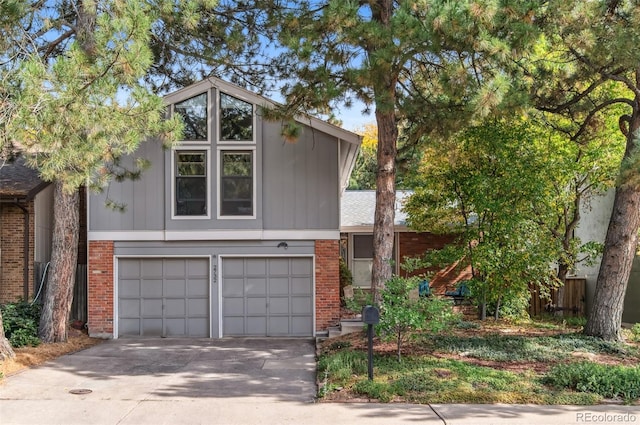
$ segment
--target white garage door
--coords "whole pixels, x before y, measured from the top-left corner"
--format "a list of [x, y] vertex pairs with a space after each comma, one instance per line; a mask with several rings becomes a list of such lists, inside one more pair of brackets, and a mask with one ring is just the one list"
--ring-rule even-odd
[[209, 337], [209, 258], [120, 258], [118, 262], [118, 336], [186, 336]]
[[223, 310], [222, 315], [224, 336], [313, 336], [313, 258], [301, 257], [291, 257], [289, 258], [223, 258], [222, 263], [222, 294]]

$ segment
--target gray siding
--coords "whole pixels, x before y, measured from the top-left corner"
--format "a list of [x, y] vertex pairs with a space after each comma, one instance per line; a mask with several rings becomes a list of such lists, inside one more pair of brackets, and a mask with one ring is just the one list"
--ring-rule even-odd
[[[140, 180], [117, 183], [113, 181], [105, 193], [90, 196], [89, 231], [150, 231], [236, 230], [335, 230], [339, 228], [340, 162], [349, 161], [357, 148], [356, 144], [340, 148], [338, 138], [317, 129], [305, 126], [300, 138], [296, 143], [285, 143], [281, 135], [281, 123], [264, 121], [258, 116], [256, 122], [256, 139], [254, 156], [256, 180], [255, 219], [217, 219], [218, 207], [217, 203], [218, 147], [214, 139], [211, 143], [185, 144], [185, 148], [208, 150], [208, 171], [210, 175], [210, 191], [209, 218], [172, 219], [172, 151], [163, 149], [159, 143], [144, 143], [135, 155], [151, 160], [151, 168], [144, 172]], [[126, 212], [119, 212], [107, 209], [104, 205], [107, 196], [113, 200], [126, 205]], [[210, 132], [214, 135], [216, 127], [212, 122]], [[232, 144], [226, 143], [224, 149], [233, 149]], [[239, 149], [254, 145], [243, 143]], [[215, 99], [215, 90], [211, 90], [210, 96]], [[211, 116], [215, 118], [218, 114], [212, 109]]]
[[[280, 136], [280, 124], [272, 124], [265, 127], [264, 136], [263, 205], [264, 228], [268, 230], [277, 229], [337, 229], [339, 223], [338, 145], [336, 140], [316, 130], [306, 127], [297, 143], [285, 143]], [[267, 166], [270, 164], [279, 164], [276, 166]]]
[[[135, 157], [143, 157], [150, 161], [150, 167], [143, 172], [140, 179], [135, 181], [127, 180], [119, 183], [114, 181], [101, 194], [90, 193], [89, 200], [89, 231], [119, 230], [164, 230], [164, 215], [165, 193], [163, 184], [165, 169], [165, 151], [160, 143], [156, 141], [150, 141], [142, 144]], [[106, 197], [114, 201], [125, 205], [125, 212], [116, 211], [105, 206]], [[129, 165], [133, 162], [129, 159], [124, 165]]]

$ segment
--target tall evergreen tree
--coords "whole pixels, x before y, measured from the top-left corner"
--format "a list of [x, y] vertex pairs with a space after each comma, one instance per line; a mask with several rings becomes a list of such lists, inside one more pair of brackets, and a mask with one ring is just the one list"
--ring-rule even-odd
[[356, 98], [374, 111], [378, 133], [376, 167], [376, 206], [374, 222], [374, 260], [372, 274], [372, 289], [375, 293], [391, 275], [394, 212], [399, 125], [406, 125], [409, 130], [407, 137], [414, 143], [420, 143], [426, 135], [445, 132], [449, 129], [459, 127], [473, 115], [485, 115], [501, 101], [509, 86], [497, 68], [490, 65], [490, 58], [508, 58], [518, 41], [525, 33], [514, 26], [510, 32], [501, 32], [499, 28], [509, 22], [529, 15], [529, 2], [518, 2], [501, 9], [492, 1], [399, 1], [387, 0], [353, 1], [309, 1], [295, 0], [286, 3], [282, 9], [273, 9], [270, 21], [278, 30], [280, 40], [285, 49], [280, 59], [289, 71], [290, 80], [283, 90], [289, 110], [329, 114], [331, 106], [339, 102], [349, 104]]
[[139, 83], [152, 63], [150, 44], [150, 30], [157, 17], [156, 11], [146, 2], [95, 1], [86, 0], [71, 2], [44, 2], [22, 3], [13, 27], [5, 33], [7, 43], [4, 52], [3, 81], [5, 81], [2, 102], [10, 113], [5, 113], [0, 124], [4, 143], [14, 143], [20, 146], [30, 165], [38, 169], [43, 179], [54, 183], [54, 224], [49, 284], [45, 295], [39, 335], [44, 342], [64, 341], [67, 337], [67, 321], [71, 305], [77, 255], [79, 202], [78, 189], [84, 185], [104, 185], [115, 173], [122, 173], [117, 161], [124, 155], [133, 153], [146, 136], [155, 135], [162, 139], [172, 140], [180, 129], [177, 121], [163, 119], [164, 106], [162, 100]]
[[608, 340], [619, 340], [625, 293], [638, 242], [638, 231], [640, 227], [640, 153], [638, 146], [640, 123], [640, 52], [636, 47], [640, 41], [640, 5], [634, 0], [609, 0], [582, 2], [553, 1], [547, 2], [535, 20], [543, 35], [538, 45], [531, 49], [531, 54], [519, 61], [526, 90], [532, 93], [535, 105], [542, 111], [562, 115], [570, 124], [566, 129], [573, 140], [579, 143], [582, 136], [599, 123], [602, 113], [618, 117], [619, 129], [625, 141], [623, 162], [619, 174], [612, 213], [605, 241], [603, 256], [587, 323], [584, 333]]

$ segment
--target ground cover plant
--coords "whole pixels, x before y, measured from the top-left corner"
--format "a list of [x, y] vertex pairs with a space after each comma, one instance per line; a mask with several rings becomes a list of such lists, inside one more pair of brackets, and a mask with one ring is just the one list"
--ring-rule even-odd
[[398, 361], [395, 345], [376, 337], [374, 341], [374, 379], [370, 381], [367, 375], [366, 335], [360, 332], [322, 341], [318, 347], [319, 398], [323, 401], [374, 400], [385, 402], [433, 403], [469, 403], [568, 404], [585, 405], [605, 402], [615, 402], [640, 405], [640, 345], [631, 341], [633, 334], [628, 331], [629, 343], [608, 342], [581, 334], [581, 327], [550, 319], [542, 321], [511, 322], [505, 321], [490, 322], [464, 321], [437, 333], [418, 331], [404, 344], [402, 361]]

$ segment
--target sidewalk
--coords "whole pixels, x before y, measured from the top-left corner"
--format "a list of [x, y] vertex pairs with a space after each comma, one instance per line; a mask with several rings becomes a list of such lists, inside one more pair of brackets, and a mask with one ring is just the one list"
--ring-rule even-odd
[[5, 425], [159, 425], [163, 424], [252, 425], [292, 424], [299, 425], [386, 425], [405, 424], [428, 425], [560, 425], [585, 424], [640, 424], [640, 406], [601, 405], [595, 406], [473, 405], [420, 405], [365, 403], [315, 403], [315, 343], [301, 339], [155, 339], [112, 340], [3, 379], [0, 385], [0, 424]]

